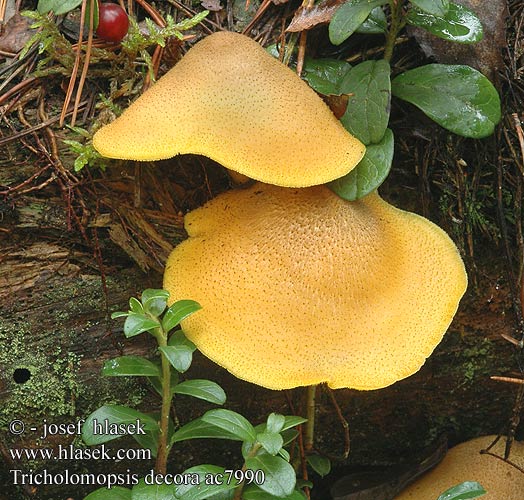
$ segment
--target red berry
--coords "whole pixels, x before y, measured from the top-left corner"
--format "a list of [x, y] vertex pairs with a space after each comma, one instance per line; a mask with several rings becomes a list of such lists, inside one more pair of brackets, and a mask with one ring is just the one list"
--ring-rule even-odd
[[122, 40], [127, 33], [129, 25], [128, 17], [126, 13], [119, 5], [111, 3], [99, 3], [99, 22], [96, 31], [97, 36], [107, 41], [118, 42]]

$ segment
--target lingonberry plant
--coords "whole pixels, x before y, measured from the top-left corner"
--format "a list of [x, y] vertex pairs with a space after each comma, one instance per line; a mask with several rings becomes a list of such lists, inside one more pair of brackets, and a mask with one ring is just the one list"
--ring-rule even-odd
[[[142, 478], [134, 475], [129, 482], [132, 489], [116, 486], [98, 489], [87, 496], [85, 500], [104, 500], [144, 498], [191, 500], [214, 499], [254, 500], [267, 497], [290, 500], [303, 500], [303, 496], [297, 487], [296, 475], [286, 446], [296, 438], [297, 432], [294, 427], [304, 422], [304, 418], [271, 413], [264, 423], [254, 426], [242, 415], [227, 409], [214, 409], [177, 429], [171, 417], [174, 396], [182, 395], [197, 398], [219, 405], [225, 404], [226, 396], [222, 388], [214, 382], [202, 379], [180, 380], [180, 375], [190, 368], [195, 347], [177, 327], [182, 320], [201, 309], [196, 302], [189, 300], [178, 301], [167, 308], [169, 293], [164, 290], [149, 289], [142, 291], [141, 300], [130, 298], [129, 311], [113, 313], [112, 318], [125, 317], [124, 332], [127, 339], [146, 332], [154, 337], [158, 345], [158, 360], [154, 361], [138, 356], [122, 356], [105, 361], [102, 376], [145, 376], [162, 399], [160, 414], [147, 414], [122, 405], [105, 405], [93, 412], [85, 421], [82, 431], [83, 441], [89, 445], [100, 445], [122, 436], [111, 429], [126, 429], [139, 424], [141, 432], [130, 433], [141, 446], [149, 450], [156, 459], [155, 469]], [[183, 471], [167, 471], [168, 455], [176, 443], [195, 438], [218, 438], [237, 441], [242, 444], [243, 467], [239, 469], [207, 464], [190, 467]], [[103, 430], [94, 423], [105, 423]], [[176, 474], [184, 480], [174, 480]]]
[[[384, 36], [383, 59], [367, 60], [351, 67], [346, 61], [331, 59], [306, 59], [302, 76], [317, 93], [326, 95], [349, 96], [347, 108], [341, 119], [344, 127], [367, 146], [366, 154], [359, 165], [347, 175], [330, 183], [329, 187], [345, 200], [356, 200], [376, 189], [387, 177], [393, 160], [394, 138], [392, 130], [388, 128], [392, 96], [415, 105], [431, 119], [447, 130], [464, 137], [479, 139], [492, 134], [501, 117], [500, 98], [492, 83], [477, 70], [465, 65], [429, 64], [397, 74], [391, 63], [397, 37], [406, 25], [416, 26], [448, 41], [464, 44], [476, 43], [483, 38], [482, 24], [475, 13], [463, 6], [447, 0], [348, 0], [337, 9], [329, 25], [329, 39], [335, 45], [340, 45], [355, 33]], [[271, 51], [277, 58], [279, 51], [272, 47]]]

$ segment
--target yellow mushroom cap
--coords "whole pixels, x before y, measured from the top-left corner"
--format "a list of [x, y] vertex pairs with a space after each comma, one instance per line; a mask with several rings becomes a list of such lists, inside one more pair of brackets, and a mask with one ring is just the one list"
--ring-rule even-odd
[[465, 269], [456, 247], [443, 230], [424, 218], [395, 208], [373, 193], [356, 202], [344, 201], [323, 185], [297, 190], [257, 184], [248, 189], [228, 192], [186, 215], [185, 224], [189, 238], [176, 247], [169, 257], [164, 277], [164, 288], [170, 292], [170, 300], [191, 299], [199, 302], [203, 308], [182, 323], [183, 330], [204, 354], [239, 378], [273, 389], [283, 389], [326, 382], [333, 388], [375, 389], [387, 386], [416, 372], [442, 338], [453, 317], [467, 285]]
[[[483, 436], [461, 444], [451, 449], [440, 464], [434, 469], [423, 476], [397, 496], [394, 500], [435, 500], [446, 490], [465, 481], [478, 481], [487, 492], [481, 500], [524, 500], [524, 474], [514, 467], [495, 457], [479, 453], [492, 444], [497, 436]], [[514, 441], [509, 459], [519, 467], [524, 469], [524, 443]], [[490, 451], [500, 457], [504, 456], [505, 439], [501, 439]]]
[[99, 130], [93, 137], [93, 146], [105, 157], [133, 160], [159, 160], [186, 153], [200, 154], [208, 157], [228, 168], [254, 179], [273, 184], [294, 187], [302, 187], [324, 183], [343, 176], [356, 166], [364, 154], [366, 147], [345, 130], [321, 99], [294, 72], [272, 57], [258, 44], [246, 36], [230, 32], [219, 32], [205, 38], [190, 49], [180, 62], [140, 97], [115, 121]]

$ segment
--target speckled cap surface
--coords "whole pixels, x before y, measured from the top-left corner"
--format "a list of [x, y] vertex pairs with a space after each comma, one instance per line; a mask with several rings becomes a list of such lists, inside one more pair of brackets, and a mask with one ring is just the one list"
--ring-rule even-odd
[[[436, 500], [444, 491], [465, 481], [475, 481], [481, 484], [487, 493], [479, 498], [483, 500], [524, 500], [524, 473], [497, 457], [480, 453], [487, 448], [495, 441], [496, 435], [479, 437], [458, 445], [451, 449], [439, 465], [416, 481], [395, 498], [395, 500]], [[509, 460], [524, 470], [524, 443], [515, 441], [513, 443]], [[504, 457], [505, 437], [502, 437], [490, 451], [500, 457]]]
[[200, 154], [209, 157], [225, 167], [257, 180], [281, 186], [300, 187], [322, 184], [345, 175], [356, 166], [366, 151], [364, 145], [346, 131], [318, 95], [291, 70], [268, 54], [261, 46], [246, 36], [230, 32], [218, 32], [205, 38], [188, 51], [181, 61], [141, 96], [115, 121], [101, 128], [94, 136], [93, 145], [104, 157], [134, 160], [159, 160], [186, 153]]
[[168, 260], [163, 285], [171, 294], [170, 300], [191, 299], [201, 303], [202, 309], [182, 322], [183, 330], [204, 354], [240, 378], [274, 390], [327, 382], [332, 388], [348, 387], [365, 390], [385, 387], [418, 371], [446, 332], [468, 283], [465, 269], [456, 247], [444, 231], [423, 217], [397, 209], [373, 193], [356, 202], [344, 201], [323, 185], [299, 190], [259, 184], [248, 189], [227, 192], [187, 215], [184, 223], [190, 237], [173, 250]]

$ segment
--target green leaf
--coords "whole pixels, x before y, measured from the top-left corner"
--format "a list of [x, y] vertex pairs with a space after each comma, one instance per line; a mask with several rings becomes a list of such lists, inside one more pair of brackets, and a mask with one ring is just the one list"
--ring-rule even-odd
[[275, 433], [282, 431], [286, 422], [286, 418], [282, 415], [275, 413], [271, 413], [267, 419], [267, 423], [266, 427], [268, 432]]
[[293, 467], [281, 457], [268, 455], [258, 455], [254, 457], [247, 458], [245, 462], [246, 468], [254, 471], [261, 470], [265, 473], [264, 481], [258, 485], [260, 489], [274, 496], [283, 497], [291, 495], [295, 487], [296, 481], [296, 476]]
[[460, 43], [469, 44], [477, 42], [481, 40], [483, 36], [483, 30], [481, 22], [475, 14], [464, 6], [458, 4], [450, 3], [448, 11], [444, 16], [438, 17], [412, 8], [408, 13], [407, 18], [408, 23], [421, 28], [440, 38], [450, 41]]
[[[158, 424], [156, 420], [149, 416], [134, 409], [119, 405], [104, 405], [88, 416], [82, 427], [82, 438], [85, 443], [89, 445], [95, 445], [107, 442], [118, 438], [127, 433], [127, 430], [132, 431], [131, 434], [138, 434], [142, 429], [147, 430], [154, 430], [158, 429]], [[106, 434], [102, 433], [105, 429], [100, 430], [100, 426], [104, 427], [106, 425], [111, 428], [120, 427], [118, 434]], [[136, 428], [134, 430], [130, 424], [135, 424]]]
[[330, 22], [329, 29], [329, 37], [331, 42], [335, 45], [339, 45], [352, 35], [356, 30], [366, 19], [374, 8], [388, 3], [388, 0], [349, 0], [338, 8]]
[[389, 121], [391, 92], [390, 67], [387, 61], [383, 60], [366, 61], [355, 66], [347, 73], [340, 87], [342, 93], [349, 95], [347, 108], [341, 120], [344, 127], [366, 145], [377, 143], [382, 140]]
[[192, 349], [188, 346], [184, 345], [179, 345], [175, 346], [163, 346], [158, 349], [163, 353], [170, 363], [178, 372], [182, 373], [186, 371], [190, 366], [192, 362], [192, 358], [194, 349]]
[[[94, 9], [93, 14], [93, 29], [95, 32], [97, 28], [99, 23], [99, 6], [98, 2], [93, 2]], [[90, 21], [90, 14], [91, 2], [88, 1], [86, 5], [85, 20], [85, 25], [86, 29], [89, 29]]]
[[182, 500], [201, 500], [210, 498], [211, 496], [221, 492], [234, 489], [239, 484], [232, 475], [226, 474], [224, 468], [213, 465], [206, 464], [189, 468], [183, 472], [183, 475], [191, 478], [195, 478], [195, 483], [198, 477], [198, 484], [188, 484], [179, 485], [175, 486], [175, 494], [177, 499]]
[[145, 435], [139, 434], [134, 434], [132, 436], [141, 447], [141, 448], [150, 450], [153, 457], [156, 458], [158, 450], [159, 431], [146, 431]]
[[290, 461], [290, 454], [285, 448], [281, 448], [278, 453], [282, 458], [288, 462]]
[[96, 490], [84, 497], [84, 500], [132, 500], [132, 494], [131, 490], [116, 486], [109, 489], [104, 487]]
[[330, 189], [343, 199], [350, 201], [354, 201], [363, 197], [379, 187], [387, 177], [391, 168], [394, 150], [394, 138], [391, 130], [387, 129], [381, 142], [377, 144], [373, 144], [368, 146], [364, 157], [354, 169], [344, 176], [327, 184]]
[[229, 433], [238, 436], [243, 441], [256, 441], [256, 431], [246, 418], [239, 414], [233, 411], [225, 409], [215, 409], [207, 412], [201, 417], [202, 421], [206, 422], [222, 429]]
[[284, 440], [284, 446], [285, 446], [293, 441], [297, 438], [299, 433], [296, 429], [288, 429], [282, 431], [281, 434]]
[[133, 487], [132, 492], [131, 500], [176, 500], [174, 493], [174, 489], [172, 485], [164, 483], [160, 484], [146, 484], [143, 479]]
[[144, 309], [142, 304], [137, 298], [133, 297], [132, 296], [129, 300], [129, 304], [130, 312], [133, 312], [138, 314], [142, 314], [144, 313]]
[[382, 34], [387, 32], [387, 19], [384, 11], [381, 6], [379, 6], [374, 8], [364, 22], [357, 28], [356, 32], [362, 34]]
[[347, 62], [334, 59], [319, 59], [305, 58], [302, 77], [316, 92], [325, 95], [340, 95], [340, 85], [345, 75], [352, 66]]
[[475, 138], [485, 137], [493, 133], [495, 125], [500, 121], [501, 115], [500, 99], [496, 90], [488, 79], [479, 72], [468, 66], [456, 65], [431, 64], [413, 69], [397, 76], [392, 83], [392, 89], [393, 95], [409, 102], [420, 108], [424, 113], [443, 127], [461, 136]]
[[225, 403], [226, 399], [226, 395], [223, 389], [216, 383], [208, 380], [200, 379], [194, 379], [192, 380], [184, 381], [175, 386], [174, 391], [175, 394], [183, 394], [188, 395], [216, 404], [221, 405]]
[[111, 319], [116, 319], [122, 317], [127, 317], [130, 313], [128, 312], [118, 311], [111, 313]]
[[182, 330], [176, 330], [171, 336], [168, 341], [169, 348], [164, 350], [167, 358], [176, 370], [183, 373], [189, 368], [192, 362], [192, 355], [196, 348], [194, 344], [186, 338]]
[[42, 14], [52, 11], [56, 15], [61, 15], [66, 13], [78, 7], [82, 2], [82, 0], [39, 0], [37, 10]]
[[295, 489], [289, 496], [281, 497], [276, 497], [262, 490], [258, 486], [252, 485], [248, 485], [243, 491], [242, 496], [243, 500], [305, 500], [306, 497], [301, 493]]
[[323, 477], [330, 473], [331, 469], [331, 463], [329, 459], [325, 457], [318, 455], [309, 455], [305, 458], [307, 462], [316, 473]]
[[167, 301], [169, 297], [169, 292], [165, 290], [161, 289], [147, 289], [142, 292], [141, 299], [145, 312], [150, 314], [153, 316], [160, 316], [164, 311], [167, 305]]
[[307, 422], [307, 419], [302, 417], [296, 416], [286, 416], [284, 425], [281, 431], [284, 431], [296, 426], [304, 423]]
[[142, 314], [133, 313], [133, 312], [129, 313], [124, 324], [124, 333], [127, 338], [133, 337], [146, 331], [150, 331], [160, 327], [160, 323]]
[[201, 417], [194, 420], [183, 426], [174, 433], [170, 441], [170, 445], [174, 444], [174, 443], [190, 439], [211, 438], [227, 439], [237, 441], [242, 441], [242, 439], [237, 435], [227, 431], [210, 423], [203, 421]]
[[161, 373], [157, 365], [153, 364], [151, 361], [139, 356], [133, 356], [123, 356], [105, 361], [102, 371], [102, 376], [161, 376]]
[[283, 445], [283, 440], [282, 436], [278, 433], [268, 432], [263, 432], [256, 435], [258, 436], [255, 438], [270, 455], [277, 455], [281, 449]]
[[486, 493], [483, 487], [477, 482], [465, 482], [458, 485], [447, 490], [439, 496], [437, 500], [466, 500], [478, 498]]
[[201, 305], [196, 302], [191, 300], [181, 300], [174, 303], [169, 307], [164, 316], [162, 322], [162, 326], [165, 332], [168, 332], [176, 326], [183, 320], [191, 314], [201, 309]]
[[449, 0], [411, 0], [411, 3], [420, 10], [428, 14], [431, 14], [438, 17], [444, 17], [447, 13], [449, 9]]
[[177, 330], [171, 335], [168, 341], [168, 346], [177, 346], [181, 345], [186, 346], [192, 350], [192, 351], [196, 351], [196, 346], [187, 338], [182, 330]]

